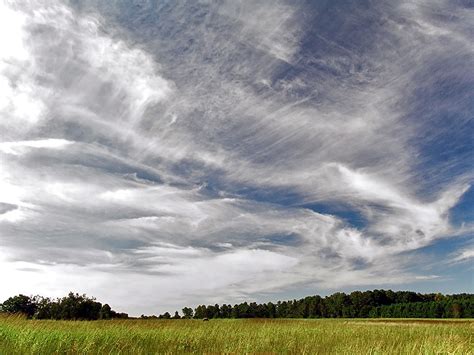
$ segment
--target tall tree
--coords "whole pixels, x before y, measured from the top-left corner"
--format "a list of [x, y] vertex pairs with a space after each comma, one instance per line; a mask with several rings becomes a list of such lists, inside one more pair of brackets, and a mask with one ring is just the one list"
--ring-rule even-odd
[[188, 307], [184, 307], [182, 310], [183, 316], [183, 318], [188, 319], [192, 318], [193, 317], [193, 313], [194, 313], [192, 308]]

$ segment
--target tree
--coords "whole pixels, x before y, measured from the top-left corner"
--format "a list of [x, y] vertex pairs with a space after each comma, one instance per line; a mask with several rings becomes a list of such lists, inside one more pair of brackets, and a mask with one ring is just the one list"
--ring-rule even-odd
[[171, 318], [174, 319], [181, 319], [180, 315], [179, 315], [178, 311], [175, 311], [175, 313], [173, 317]]
[[205, 314], [205, 318], [219, 318], [220, 314], [220, 309], [218, 304], [214, 305], [210, 305], [206, 307]]
[[24, 314], [28, 317], [32, 317], [35, 314], [37, 307], [32, 298], [21, 294], [20, 295], [8, 298], [1, 306], [1, 311], [9, 313], [20, 313]]
[[183, 318], [188, 319], [192, 318], [193, 317], [193, 313], [194, 313], [192, 308], [188, 307], [184, 307], [182, 310], [183, 316]]
[[276, 316], [276, 308], [274, 303], [270, 302], [267, 304], [267, 309], [269, 318], [275, 318]]
[[163, 319], [171, 319], [171, 316], [169, 312], [165, 312], [165, 313], [161, 315], [160, 314], [158, 318]]
[[[255, 302], [230, 305], [200, 305], [194, 310], [188, 307], [183, 308], [183, 318], [272, 318], [308, 318], [331, 317], [391, 317], [395, 318], [406, 317], [433, 318], [474, 318], [474, 294], [445, 295], [432, 293], [428, 294], [422, 294], [406, 291], [376, 290], [362, 292], [356, 291], [348, 295], [339, 292], [323, 298], [319, 296], [310, 296], [299, 300], [279, 301], [275, 304], [271, 302], [259, 304]], [[93, 298], [71, 292], [65, 297], [53, 300], [39, 296], [29, 297], [21, 294], [8, 299], [0, 305], [0, 311], [11, 313], [23, 313], [29, 318], [41, 319], [88, 320], [120, 318], [128, 318], [127, 313], [117, 313], [107, 304], [102, 305]], [[167, 312], [159, 316], [160, 319], [180, 319], [179, 313], [175, 312], [173, 317]], [[142, 315], [142, 319], [151, 319], [159, 317]]]
[[221, 308], [220, 309], [221, 317], [224, 318], [231, 318], [232, 314], [232, 307], [231, 305], [223, 304]]
[[99, 319], [109, 319], [112, 317], [111, 312], [112, 311], [110, 306], [108, 304], [104, 304], [101, 308], [99, 315]]
[[58, 300], [59, 306], [61, 312], [60, 319], [92, 320], [99, 319], [100, 315], [100, 311], [102, 308], [102, 303], [96, 302], [94, 298], [90, 298], [85, 295], [78, 295], [80, 294], [70, 292], [67, 297], [63, 297], [62, 299]]
[[34, 302], [36, 306], [36, 310], [34, 316], [32, 316], [36, 319], [55, 319], [55, 317], [58, 312], [58, 306], [56, 302], [51, 301], [51, 299], [42, 297], [40, 296], [35, 296], [32, 301]]
[[457, 303], [453, 303], [452, 308], [452, 317], [456, 318], [460, 318], [462, 311], [461, 305], [460, 304], [456, 302]]
[[207, 318], [207, 310], [205, 305], [199, 305], [195, 310], [194, 314], [194, 318], [199, 319]]

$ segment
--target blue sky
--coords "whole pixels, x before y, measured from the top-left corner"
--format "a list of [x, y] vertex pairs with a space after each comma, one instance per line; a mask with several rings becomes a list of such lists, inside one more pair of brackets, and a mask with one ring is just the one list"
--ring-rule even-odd
[[450, 293], [473, 292], [473, 125], [474, 47], [472, 43], [474, 8], [469, 1], [422, 0], [410, 1], [109, 1], [78, 0], [72, 1], [5, 1], [0, 6], [0, 268], [4, 279], [0, 299], [19, 293], [60, 296], [71, 290], [92, 295], [132, 314], [157, 313], [200, 303], [262, 301], [359, 289], [388, 288]]

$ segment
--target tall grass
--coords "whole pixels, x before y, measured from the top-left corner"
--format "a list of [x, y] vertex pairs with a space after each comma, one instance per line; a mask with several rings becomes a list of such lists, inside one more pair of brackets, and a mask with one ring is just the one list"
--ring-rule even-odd
[[0, 354], [48, 354], [52, 353], [73, 354], [128, 354], [181, 353], [275, 353], [325, 354], [329, 353], [350, 354], [473, 354], [474, 321], [433, 321], [349, 320], [337, 319], [309, 320], [271, 319], [259, 320], [244, 319], [234, 320], [213, 320], [206, 322], [195, 320], [121, 320], [88, 322], [84, 321], [61, 321], [29, 320], [19, 317], [0, 317]]

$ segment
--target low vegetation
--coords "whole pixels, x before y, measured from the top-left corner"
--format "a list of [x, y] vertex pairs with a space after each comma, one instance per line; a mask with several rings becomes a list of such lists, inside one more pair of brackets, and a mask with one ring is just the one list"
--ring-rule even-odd
[[122, 354], [189, 353], [287, 353], [313, 354], [324, 353], [366, 354], [472, 354], [474, 322], [467, 320], [400, 320], [288, 319], [213, 319], [208, 322], [197, 320], [154, 320], [132, 319], [124, 320], [72, 321], [28, 320], [21, 316], [0, 316], [0, 345], [1, 353], [12, 354], [48, 354], [53, 353], [76, 354], [102, 354], [107, 353]]

